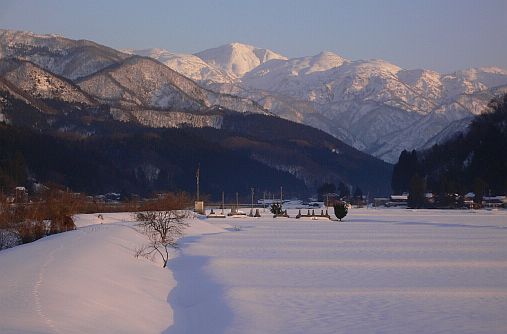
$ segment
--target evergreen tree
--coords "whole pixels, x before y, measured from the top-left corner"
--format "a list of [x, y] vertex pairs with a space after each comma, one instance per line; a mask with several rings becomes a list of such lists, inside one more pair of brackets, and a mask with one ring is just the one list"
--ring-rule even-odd
[[409, 207], [416, 208], [421, 208], [425, 206], [426, 202], [425, 194], [426, 192], [426, 186], [425, 179], [421, 177], [416, 173], [412, 178], [410, 182], [409, 194], [408, 199], [408, 203]]
[[344, 202], [340, 202], [333, 205], [335, 216], [341, 221], [346, 216], [348, 212], [348, 208], [346, 203]]
[[414, 150], [410, 152], [403, 150], [400, 156], [398, 161], [395, 165], [393, 169], [393, 174], [391, 184], [393, 192], [400, 194], [409, 190], [411, 180], [415, 174], [419, 171], [417, 152]]
[[486, 191], [487, 185], [485, 181], [481, 178], [475, 178], [474, 183], [473, 190], [475, 195], [474, 199], [474, 203], [481, 204]]

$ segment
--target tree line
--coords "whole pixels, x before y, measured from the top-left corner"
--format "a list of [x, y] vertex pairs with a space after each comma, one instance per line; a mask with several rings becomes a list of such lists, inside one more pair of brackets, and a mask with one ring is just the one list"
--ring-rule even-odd
[[160, 193], [146, 199], [136, 198], [113, 203], [99, 200], [79, 193], [73, 193], [56, 184], [50, 184], [37, 193], [29, 195], [24, 192], [14, 198], [6, 196], [0, 193], [0, 250], [20, 244], [32, 242], [46, 236], [75, 229], [73, 216], [77, 214], [83, 214], [113, 212], [152, 212], [172, 210], [182, 210], [191, 208], [191, 197], [185, 192], [173, 193]]

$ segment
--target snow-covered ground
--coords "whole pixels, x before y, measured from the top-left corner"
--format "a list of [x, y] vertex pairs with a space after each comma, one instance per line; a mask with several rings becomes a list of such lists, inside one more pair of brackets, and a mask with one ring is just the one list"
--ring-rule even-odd
[[[0, 334], [21, 333], [161, 333], [171, 326], [173, 321], [173, 311], [167, 300], [170, 291], [177, 285], [171, 272], [152, 262], [134, 257], [135, 249], [146, 242], [146, 238], [134, 230], [131, 213], [103, 214], [103, 220], [96, 215], [81, 215], [77, 217], [77, 230], [47, 237], [32, 243], [0, 251]], [[189, 235], [220, 232], [224, 229], [196, 220], [187, 231]]]
[[452, 211], [383, 209], [352, 209], [344, 222], [300, 220], [281, 218], [274, 219], [266, 212], [262, 218], [193, 220], [179, 251], [175, 251], [168, 270], [146, 260], [133, 258], [133, 250], [145, 240], [133, 230], [129, 214], [105, 214], [102, 221], [95, 215], [79, 215], [79, 230], [45, 238], [36, 242], [0, 252], [0, 333], [363, 333], [507, 333], [507, 211]]
[[[169, 264], [178, 283], [169, 298], [174, 310], [175, 323], [168, 333], [217, 333], [471, 333], [507, 333], [507, 327], [507, 212], [429, 211], [353, 209], [344, 222], [302, 221], [281, 218], [237, 219], [228, 218], [224, 220], [242, 230], [185, 240], [182, 255]], [[220, 218], [210, 222], [222, 223]]]

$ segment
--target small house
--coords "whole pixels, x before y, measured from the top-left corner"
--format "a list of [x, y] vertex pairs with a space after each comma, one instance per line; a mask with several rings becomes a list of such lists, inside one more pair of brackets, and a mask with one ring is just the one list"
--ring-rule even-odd
[[484, 196], [483, 199], [483, 206], [489, 208], [496, 208], [503, 207], [507, 206], [507, 197], [505, 196]]
[[391, 207], [406, 206], [408, 205], [408, 194], [403, 194], [401, 195], [391, 195], [388, 202], [386, 204], [387, 207]]

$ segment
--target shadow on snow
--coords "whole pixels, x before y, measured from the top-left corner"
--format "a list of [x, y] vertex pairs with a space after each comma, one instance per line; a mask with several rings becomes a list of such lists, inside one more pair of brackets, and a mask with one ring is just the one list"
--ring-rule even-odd
[[185, 248], [198, 241], [201, 237], [185, 237], [179, 241], [181, 252], [179, 256], [173, 259], [168, 262], [168, 267], [172, 272], [177, 283], [176, 287], [172, 289], [167, 299], [173, 309], [174, 322], [172, 326], [165, 330], [162, 334], [202, 333], [213, 334], [224, 333], [232, 319], [232, 312], [224, 300], [225, 289], [212, 279], [206, 269], [210, 261], [210, 257], [188, 255], [184, 253]]

